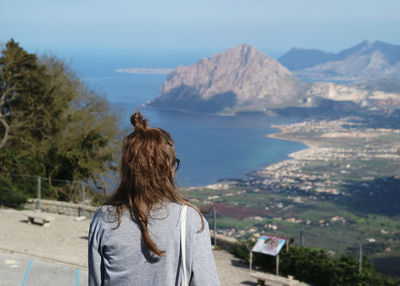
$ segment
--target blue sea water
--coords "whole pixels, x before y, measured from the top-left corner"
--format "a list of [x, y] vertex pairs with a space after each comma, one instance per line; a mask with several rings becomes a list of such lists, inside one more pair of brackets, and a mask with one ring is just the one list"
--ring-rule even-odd
[[245, 178], [247, 173], [286, 159], [288, 154], [304, 148], [302, 144], [294, 142], [266, 138], [267, 134], [278, 132], [269, 126], [273, 124], [283, 124], [296, 121], [296, 118], [280, 117], [270, 117], [258, 114], [250, 114], [234, 116], [220, 116], [193, 114], [142, 108], [143, 104], [157, 96], [162, 83], [166, 79], [166, 75], [145, 75], [118, 73], [110, 69], [100, 74], [97, 67], [95, 72], [91, 73], [86, 71], [83, 76], [88, 85], [98, 92], [103, 93], [114, 106], [121, 109], [122, 128], [131, 128], [129, 120], [130, 116], [139, 106], [144, 115], [149, 121], [150, 126], [160, 127], [168, 131], [174, 139], [177, 153], [177, 157], [181, 159], [181, 167], [177, 175], [179, 185], [183, 187], [205, 185], [215, 183], [220, 179], [229, 178]]

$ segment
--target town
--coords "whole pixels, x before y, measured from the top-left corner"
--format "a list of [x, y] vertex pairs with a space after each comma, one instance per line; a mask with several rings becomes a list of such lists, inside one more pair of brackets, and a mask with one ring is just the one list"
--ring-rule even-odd
[[[364, 205], [374, 201], [387, 207], [396, 208], [397, 198], [392, 198], [393, 202], [380, 200], [379, 194], [374, 188], [374, 184], [379, 184], [381, 191], [383, 183], [392, 184], [398, 182], [400, 166], [400, 129], [369, 128], [351, 118], [331, 121], [309, 121], [285, 125], [273, 126], [279, 129], [280, 133], [269, 136], [278, 139], [298, 141], [306, 145], [306, 149], [290, 154], [288, 159], [250, 173], [247, 180], [222, 180], [218, 183], [201, 188], [191, 188], [184, 190], [193, 203], [203, 206], [215, 205], [217, 212], [217, 233], [230, 237], [255, 240], [261, 233], [290, 236], [296, 243], [300, 243], [299, 234], [304, 233], [310, 246], [326, 248], [331, 255], [350, 252], [359, 244], [368, 245], [369, 254], [387, 253], [400, 250], [400, 242], [397, 230], [400, 226], [399, 219], [384, 212], [370, 214], [362, 212]], [[363, 194], [359, 189], [368, 191]], [[382, 179], [389, 177], [393, 180]]]

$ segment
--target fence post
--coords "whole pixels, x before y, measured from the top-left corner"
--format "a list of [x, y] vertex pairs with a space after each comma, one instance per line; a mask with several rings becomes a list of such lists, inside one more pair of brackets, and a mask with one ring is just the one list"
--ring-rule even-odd
[[252, 267], [253, 257], [253, 253], [251, 249], [250, 251], [250, 256], [249, 263], [249, 267], [250, 273], [252, 271]]
[[86, 215], [85, 208], [85, 202], [86, 198], [85, 193], [85, 186], [82, 182], [81, 186], [82, 190], [82, 214], [85, 218]]
[[213, 220], [214, 236], [214, 246], [218, 245], [217, 244], [216, 233], [217, 228], [216, 225], [216, 212], [215, 203], [213, 206]]
[[37, 204], [36, 208], [39, 209], [41, 208], [41, 177], [39, 176], [37, 176]]
[[303, 231], [300, 231], [300, 245], [302, 248], [304, 244], [303, 239]]
[[359, 251], [359, 274], [363, 273], [362, 272], [362, 246], [360, 243], [359, 248], [360, 246]]

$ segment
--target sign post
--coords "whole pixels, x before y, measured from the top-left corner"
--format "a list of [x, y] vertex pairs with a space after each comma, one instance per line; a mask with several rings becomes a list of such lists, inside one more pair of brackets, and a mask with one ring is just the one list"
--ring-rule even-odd
[[279, 253], [276, 257], [276, 274], [278, 277], [279, 273]]

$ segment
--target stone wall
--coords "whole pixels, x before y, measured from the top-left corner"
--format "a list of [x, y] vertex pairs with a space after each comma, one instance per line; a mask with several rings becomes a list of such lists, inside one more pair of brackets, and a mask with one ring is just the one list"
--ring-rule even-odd
[[[40, 204], [40, 209], [44, 212], [60, 214], [72, 216], [83, 216], [83, 208], [82, 204], [79, 204], [66, 202], [51, 200], [41, 199]], [[217, 242], [217, 246], [228, 251], [231, 251], [237, 241], [235, 238], [229, 237], [223, 235], [217, 234], [216, 238]], [[25, 208], [35, 210], [37, 209], [37, 199], [29, 199], [27, 203], [24, 206]], [[85, 206], [85, 217], [91, 218], [98, 207]], [[214, 244], [214, 235], [213, 230], [210, 230], [211, 239]]]
[[[44, 212], [62, 214], [72, 216], [76, 216], [76, 217], [85, 215], [86, 217], [91, 218], [96, 210], [96, 207], [89, 206], [85, 206], [84, 212], [82, 204], [78, 204], [66, 202], [50, 200], [46, 200], [42, 199], [40, 202], [40, 209]], [[25, 204], [25, 208], [36, 210], [37, 208], [37, 199], [29, 199], [27, 203]]]
[[[217, 246], [223, 249], [229, 251], [227, 252], [232, 252], [233, 249], [236, 243], [238, 242], [237, 239], [233, 238], [234, 237], [229, 237], [219, 234], [217, 234], [216, 238], [217, 242]], [[212, 240], [212, 244], [214, 244], [214, 231], [212, 230], [210, 230], [211, 240]]]
[[[82, 204], [71, 203], [59, 201], [42, 199], [40, 202], [41, 207], [39, 208], [44, 212], [53, 213], [66, 215], [73, 216], [83, 216], [83, 208]], [[237, 240], [233, 238], [217, 234], [217, 246], [228, 251], [232, 250]], [[29, 199], [27, 203], [24, 206], [25, 208], [35, 210], [37, 209], [37, 199]], [[85, 217], [91, 218], [98, 207], [85, 206]], [[211, 238], [213, 244], [214, 242], [213, 230], [210, 230]]]

